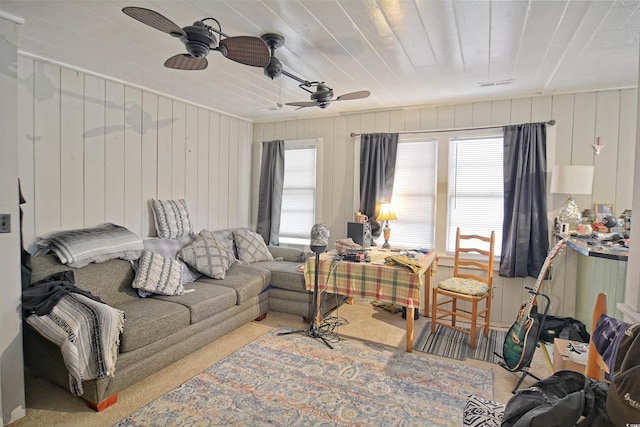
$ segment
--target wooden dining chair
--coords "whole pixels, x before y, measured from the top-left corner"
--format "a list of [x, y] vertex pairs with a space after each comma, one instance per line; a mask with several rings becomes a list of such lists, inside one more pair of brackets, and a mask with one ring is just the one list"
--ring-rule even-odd
[[[454, 259], [454, 266], [453, 277], [440, 282], [433, 290], [432, 316], [431, 323], [432, 333], [435, 333], [438, 324], [470, 335], [470, 348], [476, 348], [476, 334], [479, 329], [484, 328], [484, 336], [488, 338], [492, 295], [492, 286], [494, 263], [495, 232], [493, 230], [489, 237], [477, 235], [463, 235], [458, 227], [456, 234], [456, 249]], [[470, 329], [461, 328], [455, 325], [459, 317], [470, 321]], [[469, 303], [458, 305], [463, 301]], [[486, 244], [490, 247], [487, 251]], [[484, 301], [484, 305], [479, 304]], [[481, 270], [477, 272], [473, 270]]]

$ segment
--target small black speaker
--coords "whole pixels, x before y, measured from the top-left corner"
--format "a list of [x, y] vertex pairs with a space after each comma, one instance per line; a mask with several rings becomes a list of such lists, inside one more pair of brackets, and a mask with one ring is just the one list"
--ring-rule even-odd
[[347, 237], [352, 239], [356, 243], [364, 247], [369, 247], [373, 245], [373, 241], [371, 229], [371, 224], [369, 223], [347, 222]]

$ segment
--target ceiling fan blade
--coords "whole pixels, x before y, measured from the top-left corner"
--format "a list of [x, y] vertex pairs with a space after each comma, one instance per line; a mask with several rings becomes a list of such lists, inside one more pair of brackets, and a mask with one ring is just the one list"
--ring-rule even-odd
[[360, 99], [368, 97], [371, 93], [368, 91], [357, 91], [359, 92], [354, 92], [341, 95], [336, 98], [335, 101], [349, 100]]
[[138, 7], [124, 7], [121, 12], [143, 23], [168, 34], [175, 37], [180, 37], [185, 35], [185, 32], [173, 22], [159, 13], [149, 9]]
[[314, 107], [319, 105], [317, 104], [319, 103], [306, 101], [307, 102], [293, 102], [287, 103], [284, 105], [296, 106], [301, 108], [308, 107]]
[[223, 38], [219, 42], [219, 47], [215, 50], [219, 51], [227, 58], [245, 65], [259, 67], [264, 67], [269, 63], [270, 57], [270, 52], [263, 40], [257, 37], [245, 36]]
[[164, 66], [168, 68], [183, 70], [202, 70], [208, 67], [208, 62], [206, 57], [197, 58], [191, 56], [187, 54], [179, 54], [170, 58], [165, 61]]

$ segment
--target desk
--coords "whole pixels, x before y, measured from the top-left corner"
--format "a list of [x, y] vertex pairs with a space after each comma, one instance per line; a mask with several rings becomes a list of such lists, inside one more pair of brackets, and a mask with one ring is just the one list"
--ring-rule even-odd
[[[319, 282], [320, 291], [344, 295], [348, 297], [360, 297], [373, 299], [386, 303], [407, 307], [406, 320], [406, 351], [412, 353], [414, 328], [414, 309], [420, 306], [420, 291], [422, 287], [424, 277], [424, 293], [426, 310], [428, 310], [429, 302], [430, 280], [432, 264], [436, 259], [436, 252], [432, 251], [421, 256], [418, 260], [423, 266], [418, 274], [412, 274], [407, 268], [387, 265], [380, 263], [385, 257], [397, 254], [387, 250], [373, 250], [369, 253], [372, 262], [361, 262], [333, 261], [335, 250], [320, 255]], [[309, 259], [305, 265], [304, 272], [307, 290], [313, 290], [315, 274], [315, 257]]]

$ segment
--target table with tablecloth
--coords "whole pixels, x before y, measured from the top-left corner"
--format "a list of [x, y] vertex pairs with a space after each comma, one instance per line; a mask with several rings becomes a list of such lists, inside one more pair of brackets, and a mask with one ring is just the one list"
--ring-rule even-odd
[[[436, 259], [436, 252], [432, 250], [425, 254], [421, 253], [417, 254], [416, 260], [420, 265], [415, 274], [410, 268], [399, 265], [389, 265], [385, 263], [385, 258], [398, 256], [398, 252], [379, 249], [373, 249], [367, 252], [371, 262], [351, 262], [338, 259], [335, 250], [321, 254], [318, 273], [319, 291], [343, 295], [349, 297], [356, 297], [374, 299], [380, 302], [406, 307], [406, 317], [407, 351], [411, 353], [413, 345], [414, 309], [420, 308], [421, 289], [424, 289], [425, 307], [425, 315], [428, 314], [430, 286], [430, 278], [433, 264]], [[307, 289], [313, 291], [315, 280], [315, 257], [311, 257], [305, 264], [304, 272]]]

